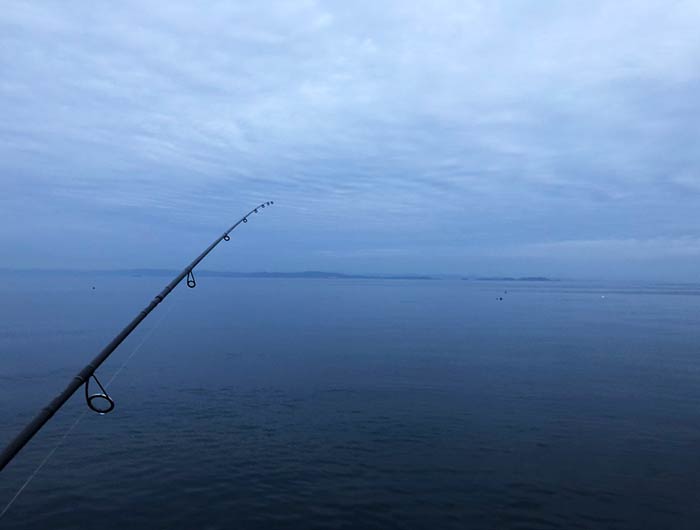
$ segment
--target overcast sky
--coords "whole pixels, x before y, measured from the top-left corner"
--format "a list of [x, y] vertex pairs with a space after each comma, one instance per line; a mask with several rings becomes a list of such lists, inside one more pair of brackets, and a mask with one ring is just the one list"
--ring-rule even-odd
[[284, 271], [314, 269], [353, 272], [397, 272], [700, 280], [700, 2], [659, 0], [561, 1], [501, 0], [218, 2], [16, 2], [4, 0], [0, 18], [0, 267], [83, 268], [180, 267], [255, 202], [275, 200], [276, 205], [243, 227], [205, 263], [208, 269]]

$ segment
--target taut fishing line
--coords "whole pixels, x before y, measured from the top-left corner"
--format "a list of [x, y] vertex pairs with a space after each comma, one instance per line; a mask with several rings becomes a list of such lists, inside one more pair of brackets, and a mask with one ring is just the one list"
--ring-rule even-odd
[[[84, 409], [77, 418], [64, 433], [59, 440], [20, 487], [0, 513], [0, 520], [2, 518], [26, 488], [59, 448], [79, 423], [88, 411]], [[171, 304], [152, 328], [145, 335], [122, 364], [115, 372], [110, 379], [105, 385], [107, 389], [110, 385], [123, 370], [129, 362], [152, 335], [165, 319], [172, 309]]]

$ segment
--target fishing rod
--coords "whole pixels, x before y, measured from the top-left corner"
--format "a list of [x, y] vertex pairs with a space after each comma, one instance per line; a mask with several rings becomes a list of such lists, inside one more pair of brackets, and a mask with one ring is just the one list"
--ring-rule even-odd
[[[97, 378], [94, 373], [110, 355], [169, 294], [186, 276], [186, 285], [193, 289], [196, 285], [193, 269], [223, 240], [230, 241], [229, 233], [242, 223], [248, 223], [248, 217], [262, 209], [275, 203], [270, 200], [254, 208], [234, 224], [198, 256], [181, 272], [117, 335], [104, 348], [100, 353], [73, 378], [66, 388], [35, 416], [33, 420], [12, 440], [0, 454], [0, 472], [82, 385], [85, 386], [86, 405], [92, 410], [100, 414], [110, 413], [114, 408], [114, 402]], [[90, 379], [94, 380], [101, 391], [90, 393], [89, 389]]]

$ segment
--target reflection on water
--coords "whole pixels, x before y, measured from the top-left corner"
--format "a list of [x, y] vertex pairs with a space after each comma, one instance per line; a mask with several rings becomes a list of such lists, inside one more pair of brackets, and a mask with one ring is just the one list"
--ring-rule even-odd
[[[416, 528], [696, 528], [700, 517], [700, 459], [700, 352], [697, 286], [613, 285], [559, 282], [530, 284], [455, 281], [265, 280], [206, 278], [193, 290], [179, 288], [165, 303], [173, 309], [109, 389], [117, 404], [110, 416], [87, 415], [0, 523], [6, 528]], [[17, 277], [3, 287], [0, 309], [0, 436], [6, 441], [166, 283], [164, 278], [61, 279]], [[77, 395], [0, 477], [0, 504], [4, 504], [86, 406]], [[99, 372], [107, 381], [157, 321], [159, 308]]]

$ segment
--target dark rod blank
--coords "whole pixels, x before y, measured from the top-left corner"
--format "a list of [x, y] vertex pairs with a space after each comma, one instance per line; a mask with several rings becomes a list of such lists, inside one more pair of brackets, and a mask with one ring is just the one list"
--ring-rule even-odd
[[219, 237], [168, 284], [124, 329], [107, 344], [101, 352], [73, 378], [64, 390], [36, 415], [34, 419], [12, 440], [0, 454], [0, 472], [3, 469], [79, 388], [89, 380], [100, 366], [111, 354], [131, 333], [170, 293], [221, 241], [229, 239], [229, 233], [235, 229], [239, 224], [247, 222], [247, 218], [253, 213], [257, 213], [259, 208], [264, 208], [275, 203], [271, 201], [261, 204], [252, 210], [233, 225]]

